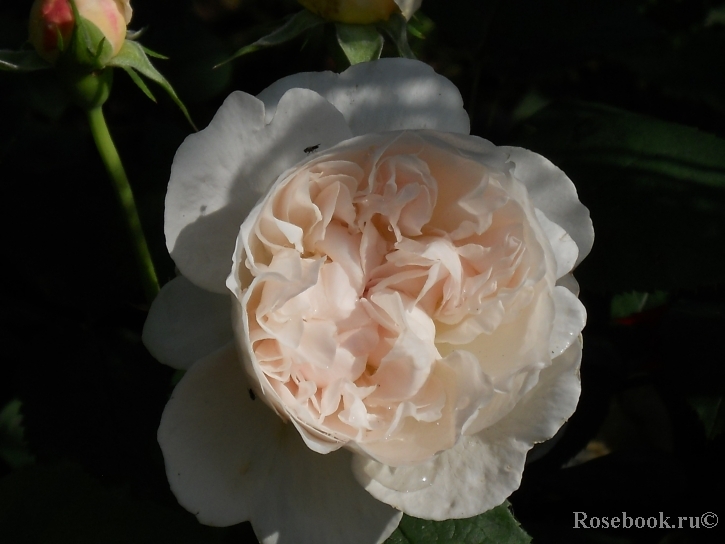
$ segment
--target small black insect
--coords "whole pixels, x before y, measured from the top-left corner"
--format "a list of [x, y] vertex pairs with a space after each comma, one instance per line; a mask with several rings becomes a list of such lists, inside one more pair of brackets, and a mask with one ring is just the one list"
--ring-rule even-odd
[[248, 390], [250, 398], [252, 401], [256, 400], [256, 396], [253, 390], [251, 389]]
[[309, 154], [315, 151], [319, 148], [321, 144], [316, 144], [318, 145], [311, 146], [304, 149], [305, 154]]

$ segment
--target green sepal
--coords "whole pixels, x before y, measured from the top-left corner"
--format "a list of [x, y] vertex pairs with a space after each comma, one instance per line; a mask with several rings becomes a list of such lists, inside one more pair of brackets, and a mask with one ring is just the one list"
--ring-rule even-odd
[[7, 50], [0, 50], [0, 70], [16, 72], [29, 72], [51, 68], [51, 65], [37, 54], [34, 50], [21, 50], [17, 51]]
[[129, 67], [126, 66], [122, 68], [129, 76], [132, 80], [147, 97], [155, 103], [157, 102], [155, 97], [143, 80], [136, 71]]
[[94, 24], [80, 15], [74, 0], [69, 0], [74, 17], [75, 24], [67, 47], [59, 40], [59, 48], [61, 52], [57, 64], [60, 69], [77, 69], [81, 67], [86, 68], [90, 71], [97, 70], [104, 68], [113, 55], [113, 48], [101, 30]]
[[146, 54], [151, 57], [157, 58], [163, 60], [167, 60], [170, 58], [169, 57], [154, 51], [142, 45], [141, 46]]
[[113, 70], [109, 69], [103, 69], [91, 71], [80, 71], [76, 70], [60, 71], [59, 74], [60, 79], [69, 93], [74, 102], [85, 111], [89, 111], [101, 107], [107, 100], [110, 95], [113, 79]]
[[396, 47], [400, 56], [404, 58], [414, 59], [416, 58], [408, 43], [407, 34], [407, 22], [404, 16], [399, 13], [393, 13], [387, 21], [378, 23], [378, 27], [382, 30], [389, 36]]
[[303, 33], [317, 26], [324, 24], [324, 20], [308, 11], [304, 10], [290, 17], [284, 24], [275, 30], [251, 44], [241, 48], [228, 59], [221, 63], [215, 66], [215, 68], [239, 57], [262, 49], [283, 44], [294, 39]]
[[[124, 44], [119, 53], [110, 60], [108, 64], [110, 66], [122, 68], [130, 74], [127, 68], [136, 71], [160, 85], [180, 109], [193, 128], [197, 130], [184, 104], [179, 98], [171, 85], [164, 77], [151, 63], [146, 53], [145, 48], [135, 41], [125, 40]], [[153, 96], [145, 85], [139, 85], [139, 80], [131, 76], [133, 80], [147, 96]]]
[[55, 26], [56, 41], [57, 47], [59, 54], [62, 54], [66, 49], [65, 42], [59, 27]]
[[382, 36], [374, 26], [370, 25], [347, 24], [343, 23], [335, 23], [336, 31], [337, 41], [346, 57], [351, 65], [378, 59], [382, 51], [384, 40]]

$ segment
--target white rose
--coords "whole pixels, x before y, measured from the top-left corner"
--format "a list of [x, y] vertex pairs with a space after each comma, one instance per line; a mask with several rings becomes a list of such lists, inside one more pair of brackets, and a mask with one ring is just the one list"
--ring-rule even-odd
[[166, 285], [151, 309], [143, 341], [161, 362], [188, 370], [165, 409], [158, 434], [171, 486], [181, 504], [208, 525], [230, 525], [249, 519], [262, 543], [383, 542], [396, 527], [402, 512], [426, 519], [468, 518], [498, 505], [519, 485], [528, 449], [553, 435], [574, 411], [580, 391], [578, 371], [585, 314], [570, 270], [589, 252], [593, 238], [592, 225], [571, 181], [547, 159], [525, 149], [500, 147], [468, 134], [469, 124], [456, 87], [422, 63], [401, 58], [356, 65], [342, 74], [306, 73], [284, 78], [255, 97], [236, 92], [228, 98], [207, 129], [186, 139], [175, 157], [166, 203], [166, 243], [182, 275]]

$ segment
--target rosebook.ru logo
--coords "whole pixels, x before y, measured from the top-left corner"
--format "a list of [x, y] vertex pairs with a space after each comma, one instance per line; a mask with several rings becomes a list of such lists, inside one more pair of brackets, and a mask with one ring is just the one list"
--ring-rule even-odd
[[658, 516], [631, 516], [624, 512], [620, 515], [610, 516], [591, 516], [583, 512], [573, 512], [574, 518], [574, 529], [628, 529], [635, 528], [642, 529], [646, 528], [655, 529], [687, 529], [714, 528], [718, 523], [718, 516], [710, 511], [698, 516], [667, 516], [662, 512], [658, 512]]

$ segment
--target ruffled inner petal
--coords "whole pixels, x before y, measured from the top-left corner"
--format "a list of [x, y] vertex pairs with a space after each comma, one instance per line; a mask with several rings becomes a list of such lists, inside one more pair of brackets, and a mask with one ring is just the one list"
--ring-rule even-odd
[[577, 371], [581, 360], [581, 342], [577, 341], [542, 371], [536, 385], [522, 398], [508, 415], [497, 423], [475, 434], [462, 436], [454, 447], [423, 463], [391, 467], [365, 455], [355, 455], [353, 462], [353, 470], [357, 479], [373, 496], [414, 516], [426, 519], [443, 520], [454, 518], [467, 518], [495, 507], [519, 487], [527, 452], [536, 443], [549, 439], [573, 413], [579, 397], [581, 387]]
[[511, 175], [505, 157], [490, 151], [491, 161], [477, 161], [438, 134], [404, 132], [360, 137], [321, 154], [279, 179], [268, 197], [255, 209], [243, 226], [230, 285], [249, 317], [247, 350], [267, 400], [279, 414], [291, 419], [310, 448], [323, 453], [343, 445], [393, 467], [426, 462], [457, 444], [463, 434], [472, 435], [504, 418], [537, 382], [540, 372], [551, 363], [550, 342], [557, 354], [568, 345], [562, 340], [581, 331], [575, 319], [553, 320], [560, 306], [552, 296], [559, 254], [569, 255], [565, 240], [561, 251], [552, 248], [548, 238], [560, 234], [555, 226], [541, 225], [523, 187]]

